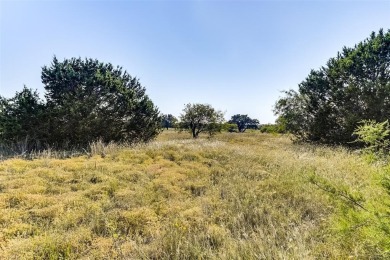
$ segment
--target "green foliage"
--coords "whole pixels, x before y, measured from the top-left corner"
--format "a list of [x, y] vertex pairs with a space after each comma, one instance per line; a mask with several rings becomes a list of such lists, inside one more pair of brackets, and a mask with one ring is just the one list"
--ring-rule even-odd
[[161, 128], [161, 120], [158, 109], [154, 105], [137, 79], [132, 77], [120, 67], [115, 68], [109, 63], [104, 63], [91, 59], [72, 58], [59, 62], [55, 56], [51, 65], [42, 67], [42, 81], [46, 90], [46, 103], [40, 100], [38, 93], [26, 88], [19, 92], [11, 99], [0, 98], [0, 148], [6, 149], [15, 153], [52, 148], [69, 149], [85, 149], [94, 141], [100, 140], [104, 143], [117, 142], [125, 142], [130, 143], [145, 142], [157, 136]]
[[285, 118], [281, 117], [278, 117], [276, 120], [276, 125], [278, 134], [279, 133], [287, 133], [286, 126], [287, 122]]
[[253, 119], [251, 118], [246, 115], [237, 114], [232, 116], [228, 123], [232, 124], [236, 124], [239, 132], [245, 132], [245, 131], [247, 128], [258, 129], [259, 122], [257, 119]]
[[265, 124], [261, 126], [260, 131], [263, 133], [286, 133], [286, 130], [285, 126], [282, 122], [278, 121], [277, 120], [276, 124]]
[[223, 131], [232, 132], [230, 133], [234, 132], [238, 132], [238, 128], [236, 124], [227, 123], [223, 123], [225, 124], [222, 124], [222, 129]]
[[348, 187], [343, 186], [339, 184], [337, 185], [334, 184], [330, 181], [315, 174], [312, 174], [312, 175], [308, 177], [310, 182], [315, 185], [322, 190], [327, 192], [333, 196], [334, 198], [342, 200], [347, 203], [352, 207], [361, 209], [367, 211], [367, 210], [364, 205], [365, 200], [361, 193], [357, 191], [352, 191], [348, 189]]
[[298, 91], [291, 90], [285, 92], [285, 96], [278, 100], [275, 106], [275, 113], [283, 117], [286, 121], [286, 130], [292, 133], [300, 140], [326, 143], [347, 144], [356, 139], [353, 133], [359, 121], [370, 119], [382, 122], [390, 117], [390, 104], [387, 99], [390, 94], [390, 73], [389, 69], [390, 63], [390, 29], [386, 34], [381, 29], [378, 34], [372, 33], [370, 37], [353, 48], [344, 47], [341, 53], [328, 61], [326, 65], [318, 70], [312, 70], [304, 81], [300, 83]]
[[325, 178], [314, 173], [309, 176], [309, 181], [321, 190], [325, 191], [334, 201], [337, 205], [337, 214], [333, 222], [333, 229], [338, 235], [337, 242], [342, 244], [345, 250], [351, 251], [359, 240], [359, 251], [367, 255], [374, 259], [388, 259], [390, 256], [390, 221], [389, 216], [390, 210], [389, 205], [390, 197], [382, 192], [383, 188], [387, 189], [389, 195], [388, 183], [389, 177], [386, 173], [382, 183], [382, 188], [375, 183], [373, 188], [379, 194], [377, 200], [374, 200], [368, 196], [363, 194], [360, 190], [353, 190], [347, 186], [329, 179]]
[[390, 133], [390, 126], [388, 120], [381, 123], [377, 123], [376, 121], [372, 120], [363, 120], [361, 125], [357, 127], [357, 128], [353, 133], [358, 136], [356, 141], [364, 143], [367, 147], [367, 151], [383, 154], [388, 150], [390, 142], [388, 138]]
[[22, 91], [17, 93], [13, 98], [8, 99], [0, 97], [0, 146], [15, 153], [22, 153], [33, 150], [41, 149], [46, 140], [47, 136], [45, 121], [46, 121], [45, 107], [43, 102], [41, 101], [37, 92], [24, 87]]
[[163, 115], [162, 116], [162, 127], [167, 129], [171, 128], [176, 127], [176, 124], [178, 120], [177, 119], [177, 118], [170, 114], [165, 114]]
[[210, 136], [222, 130], [223, 117], [223, 113], [214, 109], [211, 105], [205, 104], [192, 104], [188, 103], [183, 110], [183, 114], [180, 115], [180, 119], [179, 128], [182, 130], [189, 130], [192, 134], [193, 138], [197, 138], [199, 134], [203, 132], [207, 132]]
[[100, 139], [104, 142], [143, 142], [154, 138], [159, 132], [161, 121], [158, 110], [146, 94], [138, 79], [132, 77], [120, 67], [115, 68], [109, 63], [102, 63], [97, 60], [76, 58], [66, 59], [60, 63], [55, 56], [50, 67], [44, 66], [42, 70], [42, 81], [45, 85], [48, 107], [51, 113], [50, 128], [50, 142], [59, 146], [69, 145], [74, 146], [87, 146], [90, 142]]

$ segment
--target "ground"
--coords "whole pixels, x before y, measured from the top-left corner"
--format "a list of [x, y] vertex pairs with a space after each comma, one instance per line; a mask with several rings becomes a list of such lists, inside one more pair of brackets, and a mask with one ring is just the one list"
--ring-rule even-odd
[[61, 153], [47, 152], [32, 160], [14, 158], [0, 162], [0, 259], [230, 259], [256, 259], [381, 258], [389, 256], [388, 217], [382, 218], [388, 210], [389, 197], [381, 185], [381, 180], [390, 168], [385, 165], [371, 164], [361, 155], [346, 149], [297, 144], [293, 144], [287, 136], [264, 134], [255, 131], [246, 133], [222, 133], [210, 139], [205, 137], [194, 140], [186, 133], [164, 131], [156, 140], [148, 144], [134, 147], [96, 144], [91, 147], [91, 153], [60, 160]]

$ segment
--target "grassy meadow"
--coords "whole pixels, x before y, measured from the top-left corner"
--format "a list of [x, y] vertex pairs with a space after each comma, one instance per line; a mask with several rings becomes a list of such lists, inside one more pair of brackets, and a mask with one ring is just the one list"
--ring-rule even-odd
[[340, 148], [293, 144], [288, 137], [255, 132], [241, 133], [222, 133], [210, 139], [204, 137], [194, 140], [186, 133], [164, 131], [156, 140], [148, 144], [132, 147], [94, 145], [90, 154], [64, 159], [45, 153], [32, 160], [16, 158], [0, 161], [0, 259], [322, 259], [382, 259], [390, 256], [390, 199], [381, 184], [390, 171], [390, 166], [370, 162], [360, 154]]

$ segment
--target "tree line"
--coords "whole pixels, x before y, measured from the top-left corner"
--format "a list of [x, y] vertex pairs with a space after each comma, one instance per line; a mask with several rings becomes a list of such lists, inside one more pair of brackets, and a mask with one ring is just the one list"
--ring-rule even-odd
[[[248, 115], [243, 115], [239, 114], [233, 115], [229, 121], [225, 122], [224, 115], [221, 111], [215, 110], [210, 104], [192, 104], [190, 103], [185, 105], [183, 112], [178, 119], [169, 113], [162, 116], [162, 126], [167, 129], [172, 128], [178, 129], [179, 131], [188, 130], [194, 138], [198, 137], [200, 133], [207, 133], [212, 135], [223, 130], [230, 132], [237, 132], [242, 133], [249, 129], [260, 129], [260, 124], [259, 120], [250, 118]], [[263, 132], [269, 130], [266, 128]], [[271, 125], [265, 125], [268, 127]]]
[[[187, 104], [178, 120], [172, 115], [162, 115], [145, 92], [145, 88], [141, 85], [138, 79], [131, 76], [119, 66], [115, 67], [109, 63], [102, 63], [95, 59], [72, 58], [61, 61], [54, 57], [50, 65], [42, 68], [41, 78], [45, 91], [44, 95], [45, 99], [41, 99], [38, 92], [25, 87], [13, 97], [8, 99], [0, 96], [0, 145], [19, 153], [27, 151], [40, 150], [51, 148], [58, 149], [82, 149], [86, 147], [92, 142], [99, 140], [105, 143], [112, 142], [122, 142], [131, 143], [146, 142], [156, 137], [163, 128], [174, 127], [181, 130], [188, 130], [195, 139], [202, 133], [207, 133], [212, 135], [226, 127], [224, 123], [223, 113], [214, 109], [210, 104]], [[229, 122], [230, 131], [244, 132], [251, 124], [257, 127], [260, 121], [250, 118], [246, 115], [235, 115]]]
[[[187, 104], [178, 119], [171, 115], [162, 115], [148, 96], [137, 78], [131, 76], [121, 67], [91, 59], [72, 58], [61, 61], [54, 57], [50, 66], [43, 66], [41, 77], [45, 92], [43, 101], [37, 92], [25, 87], [13, 97], [8, 99], [0, 96], [0, 145], [10, 147], [18, 151], [28, 151], [52, 148], [58, 149], [81, 148], [87, 147], [91, 142], [98, 140], [105, 142], [125, 142], [129, 143], [146, 142], [156, 137], [163, 128], [173, 127], [188, 131], [196, 139], [202, 132], [212, 135], [219, 131], [242, 132], [250, 128], [259, 129], [259, 121], [242, 114], [233, 115], [229, 121], [225, 122], [223, 113], [206, 104]], [[371, 126], [377, 126], [372, 122], [384, 122], [390, 117], [390, 29], [385, 33], [382, 29], [377, 33], [373, 32], [370, 37], [351, 48], [344, 47], [336, 57], [332, 58], [320, 69], [311, 71], [304, 81], [299, 84], [298, 89], [285, 91], [285, 95], [276, 102], [274, 113], [279, 116], [275, 125], [264, 125], [261, 130], [265, 132], [288, 132], [294, 135], [298, 140], [332, 144], [350, 144], [363, 135], [360, 130], [372, 128], [358, 128], [365, 122], [371, 122]]]

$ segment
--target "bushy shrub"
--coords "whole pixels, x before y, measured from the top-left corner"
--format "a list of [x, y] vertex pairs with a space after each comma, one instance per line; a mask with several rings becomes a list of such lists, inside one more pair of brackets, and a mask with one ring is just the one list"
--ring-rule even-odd
[[266, 125], [262, 125], [260, 129], [260, 132], [265, 133], [277, 133], [277, 126], [274, 124], [264, 124]]
[[132, 77], [120, 67], [115, 67], [109, 63], [102, 63], [97, 60], [76, 58], [66, 59], [60, 63], [55, 56], [50, 67], [43, 66], [41, 76], [46, 92], [46, 102], [40, 100], [39, 94], [25, 87], [21, 92], [17, 92], [15, 97], [8, 99], [0, 97], [0, 150], [8, 149], [15, 153], [21, 153], [51, 148], [64, 149], [83, 149], [88, 148], [90, 143], [100, 140], [106, 144], [113, 142], [124, 142], [129, 143], [146, 142], [156, 137], [162, 127], [160, 114], [157, 108], [145, 93], [145, 89], [136, 78]]
[[43, 148], [47, 138], [45, 106], [43, 102], [36, 91], [24, 87], [21, 92], [17, 92], [14, 97], [8, 99], [0, 97], [0, 149], [3, 154], [7, 151], [15, 153], [23, 153], [27, 151], [36, 150]]
[[373, 152], [381, 155], [388, 152], [390, 143], [389, 137], [390, 131], [390, 126], [388, 120], [381, 123], [379, 123], [374, 120], [363, 120], [359, 126], [355, 129], [354, 133], [357, 137], [357, 142], [363, 142], [366, 146], [366, 151]]
[[355, 140], [353, 133], [360, 120], [370, 119], [382, 122], [390, 117], [390, 104], [388, 100], [390, 93], [390, 72], [389, 68], [390, 60], [390, 30], [386, 31], [380, 30], [379, 33], [372, 33], [370, 37], [351, 48], [344, 47], [335, 57], [330, 59], [324, 66], [317, 70], [312, 70], [303, 82], [299, 83], [297, 91], [291, 90], [284, 92], [285, 96], [279, 99], [275, 106], [275, 113], [285, 119], [287, 130], [300, 140], [305, 141], [332, 144], [349, 144]]
[[266, 124], [261, 126], [260, 131], [263, 133], [284, 133], [286, 132], [284, 128], [281, 125], [277, 124]]
[[158, 110], [146, 94], [146, 90], [140, 83], [138, 79], [131, 76], [119, 66], [115, 67], [109, 63], [103, 63], [95, 59], [86, 59], [76, 58], [66, 59], [60, 63], [55, 56], [51, 65], [42, 67], [42, 79], [46, 92], [47, 106], [50, 112], [50, 143], [61, 146], [65, 143], [71, 146], [87, 146], [91, 141], [100, 140], [107, 143], [112, 141], [117, 142], [145, 142], [155, 137], [161, 128], [161, 119]]
[[238, 124], [231, 123], [233, 124], [229, 123], [224, 123], [222, 126], [222, 130], [227, 132], [234, 133], [232, 132], [237, 132], [239, 131], [237, 125]]

